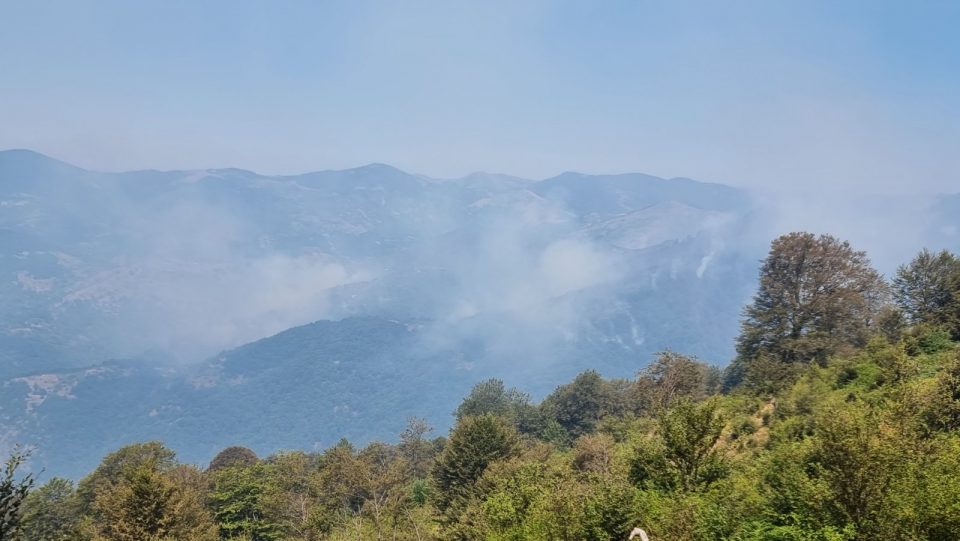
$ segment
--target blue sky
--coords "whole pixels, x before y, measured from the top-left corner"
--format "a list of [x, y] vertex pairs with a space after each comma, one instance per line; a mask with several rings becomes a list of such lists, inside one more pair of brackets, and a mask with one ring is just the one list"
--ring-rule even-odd
[[674, 1], [359, 2], [285, 1], [0, 1], [0, 148], [31, 148], [89, 168], [105, 170], [238, 166], [272, 174], [349, 167], [377, 161], [433, 176], [455, 177], [480, 169], [541, 178], [567, 170], [590, 172], [640, 171], [668, 177], [684, 176], [772, 190], [835, 187], [884, 191], [960, 191], [960, 19], [960, 2]]

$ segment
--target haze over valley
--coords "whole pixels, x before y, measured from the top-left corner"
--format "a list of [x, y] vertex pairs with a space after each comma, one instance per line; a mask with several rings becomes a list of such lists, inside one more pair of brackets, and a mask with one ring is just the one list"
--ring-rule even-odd
[[[754, 292], [758, 262], [782, 220], [775, 205], [762, 206], [754, 193], [724, 185], [635, 174], [601, 175], [566, 173], [539, 181], [481, 172], [457, 179], [434, 179], [381, 164], [279, 177], [235, 169], [101, 173], [84, 170], [28, 150], [0, 152], [4, 239], [0, 262], [5, 276], [2, 349], [4, 445], [26, 439], [38, 447], [37, 459], [54, 472], [78, 474], [123, 441], [161, 439], [175, 444], [184, 458], [203, 462], [220, 449], [241, 439], [261, 452], [326, 446], [344, 436], [362, 442], [398, 433], [410, 415], [447, 427], [455, 404], [477, 380], [496, 376], [542, 396], [586, 367], [629, 378], [661, 350], [679, 350], [721, 367], [731, 360], [740, 311]], [[925, 223], [885, 222], [883, 238], [901, 237], [906, 244], [956, 248], [960, 219], [950, 208], [957, 196], [932, 196], [910, 203], [924, 206]], [[899, 200], [877, 196], [824, 219], [847, 220], [854, 238], [862, 229], [862, 217], [908, 213]], [[877, 251], [889, 262], [910, 257], [889, 244]]]

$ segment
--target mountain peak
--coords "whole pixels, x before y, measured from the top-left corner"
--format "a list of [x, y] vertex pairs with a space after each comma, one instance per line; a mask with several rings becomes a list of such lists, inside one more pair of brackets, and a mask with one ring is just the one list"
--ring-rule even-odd
[[629, 182], [642, 181], [665, 181], [665, 179], [655, 176], [637, 172], [630, 172], [606, 174], [588, 174], [575, 171], [566, 171], [558, 175], [544, 180], [543, 182], [581, 181], [588, 180], [593, 182], [598, 181], [625, 181]]
[[18, 157], [41, 158], [52, 159], [47, 156], [32, 150], [16, 148], [14, 149], [0, 150], [0, 156], [5, 158], [10, 157]]
[[75, 167], [56, 159], [35, 151], [27, 149], [9, 149], [7, 150], [0, 150], [0, 164], [14, 163], [23, 164], [58, 164], [62, 166]]
[[378, 162], [374, 162], [359, 167], [348, 169], [345, 171], [354, 172], [374, 173], [381, 174], [392, 174], [409, 175], [409, 173], [388, 164]]
[[15, 179], [23, 180], [47, 176], [51, 174], [84, 172], [83, 169], [34, 151], [26, 149], [12, 149], [0, 151], [0, 170], [3, 174], [5, 182]]

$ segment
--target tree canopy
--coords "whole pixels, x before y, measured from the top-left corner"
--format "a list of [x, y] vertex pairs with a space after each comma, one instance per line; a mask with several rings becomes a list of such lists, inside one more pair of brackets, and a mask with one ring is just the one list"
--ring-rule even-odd
[[751, 364], [791, 364], [813, 362], [823, 364], [832, 355], [864, 346], [888, 295], [888, 287], [880, 275], [871, 266], [865, 252], [855, 250], [847, 243], [829, 235], [817, 235], [801, 232], [788, 234], [773, 240], [769, 254], [761, 265], [758, 291], [751, 304], [745, 308], [741, 329], [736, 345], [737, 353], [736, 368], [740, 370], [739, 376], [748, 379], [757, 376], [750, 373]]

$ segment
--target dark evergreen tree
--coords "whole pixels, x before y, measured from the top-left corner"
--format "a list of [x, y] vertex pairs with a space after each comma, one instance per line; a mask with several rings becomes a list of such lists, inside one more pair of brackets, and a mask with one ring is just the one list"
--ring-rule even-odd
[[17, 447], [3, 466], [3, 474], [0, 478], [0, 540], [6, 541], [15, 539], [19, 536], [21, 529], [22, 508], [34, 481], [32, 474], [18, 478], [17, 471], [23, 463], [26, 457]]
[[437, 490], [435, 502], [446, 523], [454, 522], [473, 492], [475, 483], [492, 462], [515, 455], [518, 451], [518, 441], [516, 431], [502, 419], [489, 414], [475, 417], [466, 417], [455, 427], [443, 452], [438, 458], [433, 470], [433, 477]]

